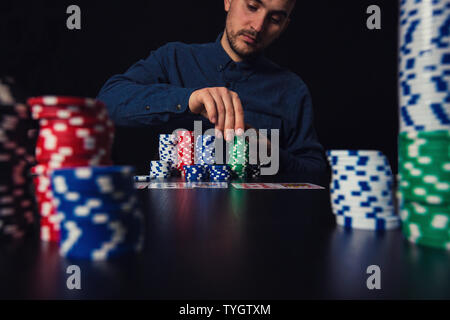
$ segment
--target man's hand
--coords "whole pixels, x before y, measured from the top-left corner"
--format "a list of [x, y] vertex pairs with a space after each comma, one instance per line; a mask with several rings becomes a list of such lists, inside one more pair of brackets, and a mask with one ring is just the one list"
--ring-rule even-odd
[[201, 115], [209, 119], [211, 123], [215, 124], [216, 133], [219, 137], [224, 132], [225, 139], [228, 141], [233, 139], [233, 131], [239, 136], [244, 133], [244, 111], [238, 94], [224, 87], [213, 87], [211, 88], [205, 88], [194, 91], [191, 95], [189, 101], [189, 108], [192, 113]]

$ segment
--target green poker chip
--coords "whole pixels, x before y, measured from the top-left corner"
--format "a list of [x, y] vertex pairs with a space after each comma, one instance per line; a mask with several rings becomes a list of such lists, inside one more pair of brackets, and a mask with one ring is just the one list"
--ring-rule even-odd
[[450, 130], [429, 131], [400, 133], [398, 140], [399, 145], [398, 152], [398, 184], [397, 195], [400, 205], [400, 213], [403, 222], [402, 229], [405, 236], [409, 241], [420, 245], [450, 250]]

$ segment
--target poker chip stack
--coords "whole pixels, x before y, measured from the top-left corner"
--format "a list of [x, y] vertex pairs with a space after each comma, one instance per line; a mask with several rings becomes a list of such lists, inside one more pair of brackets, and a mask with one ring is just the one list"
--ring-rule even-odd
[[248, 164], [247, 169], [247, 178], [256, 179], [261, 176], [261, 168], [259, 164]]
[[229, 165], [222, 165], [216, 164], [214, 165], [208, 165], [209, 179], [213, 182], [227, 182], [231, 181], [232, 177], [232, 173], [231, 169]]
[[239, 179], [243, 179], [246, 177], [249, 160], [249, 144], [245, 137], [246, 136], [234, 136], [233, 146], [229, 160], [229, 164], [233, 173], [233, 175]]
[[144, 234], [143, 230], [144, 222], [142, 213], [139, 209], [134, 187], [134, 168], [126, 166], [113, 166], [95, 167], [60, 168], [53, 170], [51, 176], [52, 189], [58, 214], [61, 218], [60, 254], [65, 257], [95, 260], [104, 260], [140, 251], [143, 244]]
[[177, 151], [178, 153], [177, 146], [178, 140], [176, 135], [170, 134], [159, 134], [159, 158], [161, 161], [165, 161], [170, 164], [171, 170], [176, 170], [176, 165], [178, 160]]
[[337, 224], [347, 228], [374, 230], [391, 230], [399, 227], [401, 223], [400, 218], [395, 214], [393, 185], [394, 183], [393, 175], [387, 159], [382, 152], [371, 150], [330, 150], [326, 153], [332, 169], [332, 179], [330, 187], [332, 208], [335, 215]]
[[111, 165], [111, 148], [114, 137], [114, 127], [108, 116], [107, 110], [104, 104], [99, 101], [88, 98], [45, 96], [43, 97], [31, 98], [27, 101], [31, 109], [33, 118], [39, 121], [40, 128], [35, 153], [38, 164], [33, 169], [36, 198], [38, 203], [38, 209], [41, 216], [41, 239], [45, 241], [59, 241], [59, 219], [56, 213], [51, 189], [50, 176], [52, 170], [61, 168], [85, 166]]
[[450, 42], [449, 24], [450, 18], [450, 4], [446, 1], [424, 1], [405, 0], [401, 2], [399, 60], [400, 133], [398, 138], [399, 148], [399, 166], [397, 198], [398, 198], [403, 222], [403, 233], [410, 242], [450, 250], [450, 122], [450, 92], [449, 88]]
[[183, 169], [184, 169], [185, 175], [185, 180], [188, 182], [198, 182], [205, 181], [208, 177], [207, 166], [200, 164], [196, 164], [192, 165], [185, 165]]
[[150, 166], [150, 173], [149, 178], [152, 179], [162, 179], [169, 178], [171, 174], [172, 168], [172, 164], [174, 163], [167, 161], [151, 161]]
[[194, 150], [194, 136], [192, 131], [177, 131], [178, 144], [177, 145], [178, 155], [177, 168], [183, 177], [185, 176], [184, 167], [186, 165], [194, 165], [194, 159], [195, 155]]
[[215, 163], [215, 136], [209, 135], [198, 135], [195, 139], [195, 163], [206, 166]]
[[11, 105], [0, 105], [0, 239], [18, 239], [22, 238], [32, 231], [35, 220], [34, 213], [34, 205], [32, 191], [29, 189], [30, 179], [28, 172], [29, 167], [33, 164], [34, 160], [32, 153], [34, 142], [33, 132], [35, 131], [33, 122], [25, 105], [19, 104], [13, 104]]

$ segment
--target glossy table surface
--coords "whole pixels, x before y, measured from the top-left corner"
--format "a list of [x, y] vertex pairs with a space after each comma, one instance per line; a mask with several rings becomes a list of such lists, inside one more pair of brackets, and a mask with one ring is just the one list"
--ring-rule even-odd
[[[145, 248], [141, 254], [123, 259], [104, 262], [72, 261], [59, 257], [57, 244], [40, 243], [36, 238], [22, 243], [0, 244], [0, 299], [230, 299], [450, 299], [450, 252], [415, 246], [404, 240], [400, 230], [378, 233], [360, 230], [349, 231], [334, 225], [334, 217], [330, 210], [328, 190], [238, 190], [231, 187], [224, 189], [156, 190], [145, 189], [137, 191], [146, 214], [146, 237]], [[69, 290], [66, 285], [68, 265], [77, 264], [81, 270], [81, 290]], [[379, 266], [381, 273], [381, 290], [367, 289], [367, 268], [370, 264]]]

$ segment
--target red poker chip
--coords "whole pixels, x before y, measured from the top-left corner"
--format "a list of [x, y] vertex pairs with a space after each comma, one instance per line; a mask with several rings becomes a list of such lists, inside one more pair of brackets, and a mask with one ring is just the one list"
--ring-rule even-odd
[[90, 98], [79, 97], [67, 96], [43, 96], [39, 97], [32, 97], [27, 100], [27, 104], [33, 106], [33, 105], [54, 106], [66, 106], [71, 105], [80, 106], [88, 108], [96, 108], [101, 107], [106, 108], [105, 104], [99, 100], [94, 99]]
[[99, 131], [102, 126], [109, 130], [114, 130], [114, 124], [110, 119], [105, 117], [102, 119], [98, 117], [84, 116], [74, 116], [69, 119], [54, 119], [48, 118], [40, 119], [39, 122], [41, 128], [51, 128], [56, 131], [60, 131], [64, 129], [61, 128], [74, 129], [81, 127], [86, 128], [91, 128], [92, 130]]
[[113, 141], [110, 137], [86, 138], [87, 139], [77, 138], [67, 139], [57, 138], [51, 139], [43, 137], [39, 137], [36, 144], [36, 158], [39, 162], [43, 155], [47, 156], [53, 153], [62, 155], [63, 156], [75, 156], [78, 154], [94, 155], [98, 154], [100, 155], [110, 153], [109, 150], [112, 146]]
[[47, 107], [35, 106], [32, 110], [31, 116], [33, 120], [46, 119], [52, 119], [67, 120], [76, 117], [96, 118], [102, 120], [108, 119], [108, 113], [106, 109], [104, 110], [100, 109], [98, 110], [94, 109], [84, 110], [79, 110], [79, 108], [70, 106], [68, 107]]
[[39, 133], [38, 138], [42, 139], [46, 139], [47, 137], [60, 140], [81, 139], [89, 138], [106, 139], [114, 139], [114, 131], [105, 126], [87, 127], [64, 127], [62, 124], [61, 126], [51, 127], [43, 127]]
[[[111, 151], [108, 150], [108, 148], [101, 147], [100, 149], [92, 150], [88, 148], [76, 147], [68, 147], [60, 146], [56, 151], [52, 151], [44, 150], [37, 148], [36, 155], [36, 159], [38, 163], [46, 164], [46, 162], [53, 161], [55, 162], [74, 161], [76, 162], [79, 158], [82, 161], [98, 159], [105, 160], [109, 157], [111, 157]], [[17, 183], [21, 181], [22, 177], [16, 177]]]

